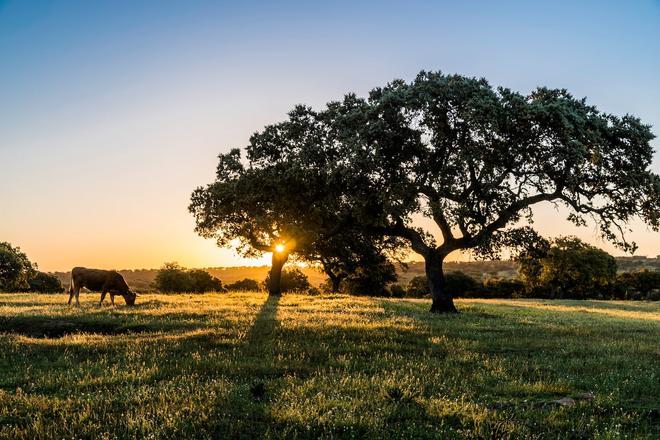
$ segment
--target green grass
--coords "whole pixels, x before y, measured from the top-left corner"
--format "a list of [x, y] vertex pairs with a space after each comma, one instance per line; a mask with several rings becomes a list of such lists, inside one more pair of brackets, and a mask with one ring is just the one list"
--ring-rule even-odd
[[[460, 316], [435, 316], [428, 314], [429, 301], [325, 296], [315, 297], [285, 295], [280, 300], [249, 294], [143, 295], [136, 308], [96, 306], [98, 295], [85, 295], [80, 309], [65, 306], [65, 295], [0, 294], [0, 437], [5, 438], [391, 438], [647, 438], [660, 436], [660, 307], [658, 303], [583, 301], [459, 300]], [[560, 406], [553, 401], [592, 392], [595, 399], [576, 399], [573, 406]]]

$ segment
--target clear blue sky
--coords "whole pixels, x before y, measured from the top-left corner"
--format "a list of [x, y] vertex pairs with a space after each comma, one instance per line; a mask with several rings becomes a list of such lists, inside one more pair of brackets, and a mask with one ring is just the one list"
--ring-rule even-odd
[[[212, 181], [217, 153], [245, 145], [251, 133], [285, 117], [286, 111], [299, 102], [318, 106], [351, 90], [361, 94], [394, 78], [410, 79], [422, 68], [484, 77], [496, 84], [526, 92], [539, 85], [566, 88], [608, 112], [637, 114], [660, 135], [660, 1], [447, 2], [435, 1], [367, 2], [239, 2], [151, 1], [0, 1], [0, 238], [22, 247], [44, 270], [67, 269], [76, 264], [103, 267], [158, 267], [163, 261], [176, 260], [188, 266], [232, 265], [246, 262], [194, 235], [193, 221], [186, 209], [192, 188]], [[538, 227], [548, 235], [575, 233], [613, 252], [612, 248], [596, 241], [593, 228], [572, 229], [550, 208], [538, 209]], [[640, 242], [640, 254], [660, 255], [660, 237], [635, 224], [633, 238]]]

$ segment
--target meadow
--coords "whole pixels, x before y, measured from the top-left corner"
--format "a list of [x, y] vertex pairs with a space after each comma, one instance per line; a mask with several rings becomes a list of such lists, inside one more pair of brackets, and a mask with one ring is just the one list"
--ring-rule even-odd
[[275, 299], [256, 293], [141, 295], [135, 307], [97, 305], [99, 294], [81, 294], [82, 308], [66, 307], [66, 295], [0, 294], [0, 438], [472, 438], [659, 438], [660, 432], [660, 303], [628, 302], [466, 299], [457, 301], [460, 316], [431, 316], [427, 300], [288, 295]]

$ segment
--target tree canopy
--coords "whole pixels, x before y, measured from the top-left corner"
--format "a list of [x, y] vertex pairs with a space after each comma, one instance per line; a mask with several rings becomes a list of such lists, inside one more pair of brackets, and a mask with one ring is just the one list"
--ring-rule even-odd
[[[589, 219], [594, 220], [603, 238], [630, 252], [637, 246], [626, 239], [627, 225], [633, 218], [639, 218], [654, 230], [658, 229], [660, 218], [660, 178], [649, 170], [654, 152], [649, 142], [654, 138], [649, 126], [630, 114], [622, 117], [601, 112], [582, 99], [576, 99], [566, 90], [538, 88], [526, 96], [503, 87], [494, 88], [486, 80], [436, 72], [421, 72], [413, 82], [396, 81], [372, 91], [367, 100], [348, 94], [343, 101], [330, 103], [327, 110], [332, 116], [334, 142], [341, 146], [343, 160], [351, 165], [353, 180], [349, 190], [362, 219], [373, 231], [406, 239], [413, 250], [424, 257], [433, 301], [432, 312], [455, 311], [451, 296], [444, 289], [442, 263], [448, 254], [457, 250], [472, 250], [476, 255], [497, 256], [502, 248], [523, 244], [532, 234], [532, 207], [542, 201], [563, 205], [570, 209], [569, 221], [584, 226]], [[436, 239], [431, 230], [413, 224], [414, 216], [423, 216], [434, 222], [440, 233]]]
[[21, 251], [19, 247], [13, 247], [9, 242], [0, 242], [0, 290], [11, 291], [25, 290], [30, 287], [28, 281], [36, 274], [36, 266], [30, 262], [26, 254]]

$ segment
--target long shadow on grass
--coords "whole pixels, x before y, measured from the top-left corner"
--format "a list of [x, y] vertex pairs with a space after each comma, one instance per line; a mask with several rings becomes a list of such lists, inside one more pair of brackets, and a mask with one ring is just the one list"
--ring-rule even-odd
[[658, 315], [652, 311], [645, 309], [635, 308], [601, 307], [601, 304], [592, 304], [588, 301], [583, 301], [577, 300], [571, 303], [561, 302], [554, 303], [550, 301], [539, 302], [514, 300], [510, 302], [500, 302], [493, 304], [486, 301], [473, 300], [469, 304], [486, 306], [493, 305], [506, 308], [521, 310], [530, 315], [539, 317], [549, 313], [553, 314], [558, 317], [564, 315], [564, 318], [584, 320], [586, 316], [589, 319], [595, 324], [604, 324], [611, 325], [612, 321], [605, 321], [605, 319], [616, 320], [620, 323], [623, 321], [630, 324], [637, 323], [650, 323], [659, 321]]
[[[345, 380], [359, 382], [365, 380], [363, 375], [380, 377], [393, 369], [404, 367], [392, 364], [391, 355], [403, 360], [408, 355], [424, 350], [426, 329], [413, 330], [387, 327], [366, 330], [358, 323], [354, 326], [326, 324], [321, 325], [309, 319], [315, 311], [304, 312], [300, 319], [310, 325], [298, 325], [292, 328], [280, 327], [275, 318], [279, 298], [269, 298], [262, 307], [240, 350], [236, 354], [234, 366], [240, 369], [240, 376], [234, 376], [234, 385], [227, 395], [216, 402], [216, 415], [211, 432], [220, 436], [234, 438], [260, 438], [267, 433], [274, 438], [365, 437], [376, 437], [380, 434], [396, 435], [413, 425], [438, 426], [443, 420], [436, 415], [428, 414], [426, 409], [414, 399], [388, 397], [387, 390], [367, 398], [381, 402], [380, 416], [384, 425], [375, 427], [356, 419], [348, 423], [340, 419], [320, 421], [283, 417], [278, 417], [272, 412], [274, 408], [281, 408], [283, 393], [300, 392], [308, 385], [312, 389], [322, 385], [312, 393], [329, 394], [328, 403], [337, 397], [335, 387], [346, 393], [343, 399], [355, 399], [355, 411], [360, 411], [362, 396], [355, 396], [355, 390], [346, 387]], [[319, 411], [311, 401], [309, 411]], [[436, 352], [441, 360], [445, 353]], [[374, 317], [364, 316], [365, 321]]]
[[[579, 326], [575, 322], [585, 324], [585, 316], [579, 312], [544, 310], [506, 304], [495, 304], [500, 312], [491, 312], [489, 303], [482, 304], [472, 303], [457, 317], [431, 316], [417, 303], [382, 301], [386, 312], [406, 316], [417, 321], [419, 326], [426, 326], [431, 334], [446, 342], [448, 351], [453, 351], [461, 357], [460, 352], [469, 353], [468, 362], [458, 361], [453, 364], [471, 373], [476, 362], [483, 373], [479, 374], [480, 383], [473, 383], [472, 388], [487, 393], [511, 397], [543, 398], [562, 397], [561, 393], [555, 395], [554, 389], [570, 388], [569, 392], [595, 392], [602, 395], [611, 393], [624, 380], [627, 384], [631, 371], [646, 363], [650, 368], [654, 363], [655, 350], [653, 340], [654, 331], [643, 321], [628, 319], [613, 328], [611, 320], [603, 316], [588, 316], [588, 326]], [[654, 389], [652, 379], [635, 378], [622, 394], [622, 398], [634, 398], [645, 386], [634, 386], [642, 381], [648, 382], [648, 389]], [[535, 383], [548, 385], [543, 392], [534, 387]]]
[[[166, 330], [191, 330], [201, 327], [197, 322], [175, 322], [162, 320], [154, 324], [144, 325], [128, 317], [122, 317], [103, 315], [79, 316], [67, 316], [55, 317], [35, 315], [30, 316], [20, 315], [18, 316], [0, 316], [0, 333], [6, 333], [27, 336], [33, 338], [58, 338], [73, 334], [82, 334], [117, 335], [135, 333], [143, 333]], [[198, 318], [198, 315], [190, 315], [194, 318]]]
[[215, 418], [211, 422], [213, 431], [231, 438], [257, 438], [263, 435], [268, 426], [267, 403], [273, 391], [268, 380], [274, 376], [274, 341], [277, 324], [276, 320], [277, 306], [280, 300], [280, 296], [269, 296], [258, 312], [251, 328], [245, 337], [241, 346], [235, 354], [232, 366], [236, 369], [234, 386], [229, 393], [215, 403]]

